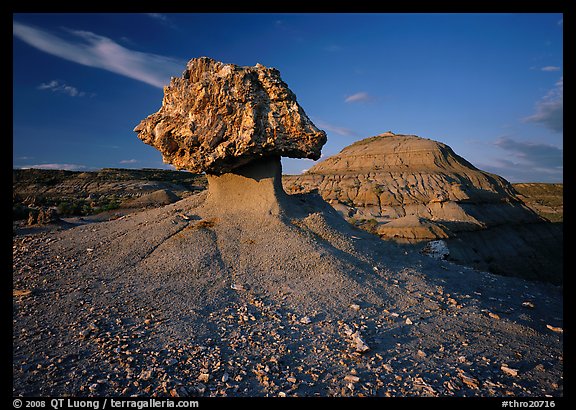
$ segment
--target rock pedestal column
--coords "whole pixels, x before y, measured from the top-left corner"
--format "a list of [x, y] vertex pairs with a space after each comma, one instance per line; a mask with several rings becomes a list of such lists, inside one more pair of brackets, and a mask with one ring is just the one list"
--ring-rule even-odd
[[219, 210], [222, 214], [239, 213], [252, 213], [264, 215], [277, 215], [281, 212], [282, 204], [288, 196], [283, 189], [281, 177], [282, 171], [280, 157], [274, 156], [255, 160], [230, 172], [218, 175], [214, 174], [207, 174], [208, 184], [208, 195], [206, 201], [206, 205]]

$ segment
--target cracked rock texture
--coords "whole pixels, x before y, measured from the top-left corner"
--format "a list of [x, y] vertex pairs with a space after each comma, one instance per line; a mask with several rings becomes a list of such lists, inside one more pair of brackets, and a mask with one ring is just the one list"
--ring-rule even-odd
[[257, 64], [252, 67], [243, 67], [232, 64], [225, 64], [206, 57], [190, 59], [181, 78], [173, 78], [165, 90], [161, 110], [145, 118], [134, 130], [142, 141], [162, 152], [164, 162], [172, 164], [177, 168], [199, 173], [222, 174], [244, 165], [255, 159], [271, 156], [318, 159], [326, 139], [326, 134], [312, 123], [298, 103], [295, 95], [281, 78], [278, 70]]

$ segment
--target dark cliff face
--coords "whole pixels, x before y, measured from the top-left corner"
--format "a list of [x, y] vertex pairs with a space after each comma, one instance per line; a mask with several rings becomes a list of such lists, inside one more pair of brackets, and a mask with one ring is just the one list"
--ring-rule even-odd
[[560, 283], [562, 274], [562, 233], [560, 227], [552, 225], [521, 201], [512, 185], [502, 177], [479, 170], [444, 144], [416, 136], [387, 133], [359, 141], [343, 149], [340, 153], [317, 164], [304, 175], [285, 177], [285, 190], [294, 193], [317, 188], [322, 197], [351, 222], [376, 234], [385, 239], [403, 243], [422, 244], [432, 240], [443, 239], [450, 249], [449, 259], [495, 273], [549, 281]]

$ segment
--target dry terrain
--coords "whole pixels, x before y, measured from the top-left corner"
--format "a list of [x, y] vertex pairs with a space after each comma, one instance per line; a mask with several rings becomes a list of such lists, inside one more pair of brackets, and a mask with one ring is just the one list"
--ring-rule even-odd
[[85, 220], [37, 233], [17, 234], [13, 240], [13, 394], [28, 396], [453, 396], [561, 396], [563, 392], [563, 330], [562, 291], [559, 287], [481, 272], [422, 255], [417, 250], [392, 244], [351, 226], [315, 194], [294, 195], [279, 199], [279, 213], [256, 216], [244, 213], [223, 214], [206, 200], [206, 191], [171, 204], [134, 213], [110, 221], [92, 222]]

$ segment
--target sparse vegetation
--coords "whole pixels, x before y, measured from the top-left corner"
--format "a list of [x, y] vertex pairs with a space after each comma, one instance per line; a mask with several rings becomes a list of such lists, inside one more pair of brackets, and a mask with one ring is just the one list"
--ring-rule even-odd
[[552, 222], [563, 222], [563, 184], [555, 183], [517, 183], [512, 185], [518, 193], [521, 200], [538, 214]]
[[[37, 212], [40, 207], [55, 207], [59, 215], [64, 217], [92, 215], [119, 208], [124, 200], [132, 198], [135, 194], [134, 189], [130, 192], [125, 190], [125, 181], [129, 184], [141, 181], [168, 185], [172, 188], [188, 192], [203, 190], [207, 183], [205, 176], [187, 172], [156, 169], [148, 169], [134, 170], [109, 168], [93, 172], [85, 172], [54, 170], [24, 169], [13, 170], [13, 220], [24, 220], [29, 218], [30, 212]], [[98, 193], [94, 193], [94, 189], [100, 189]]]

